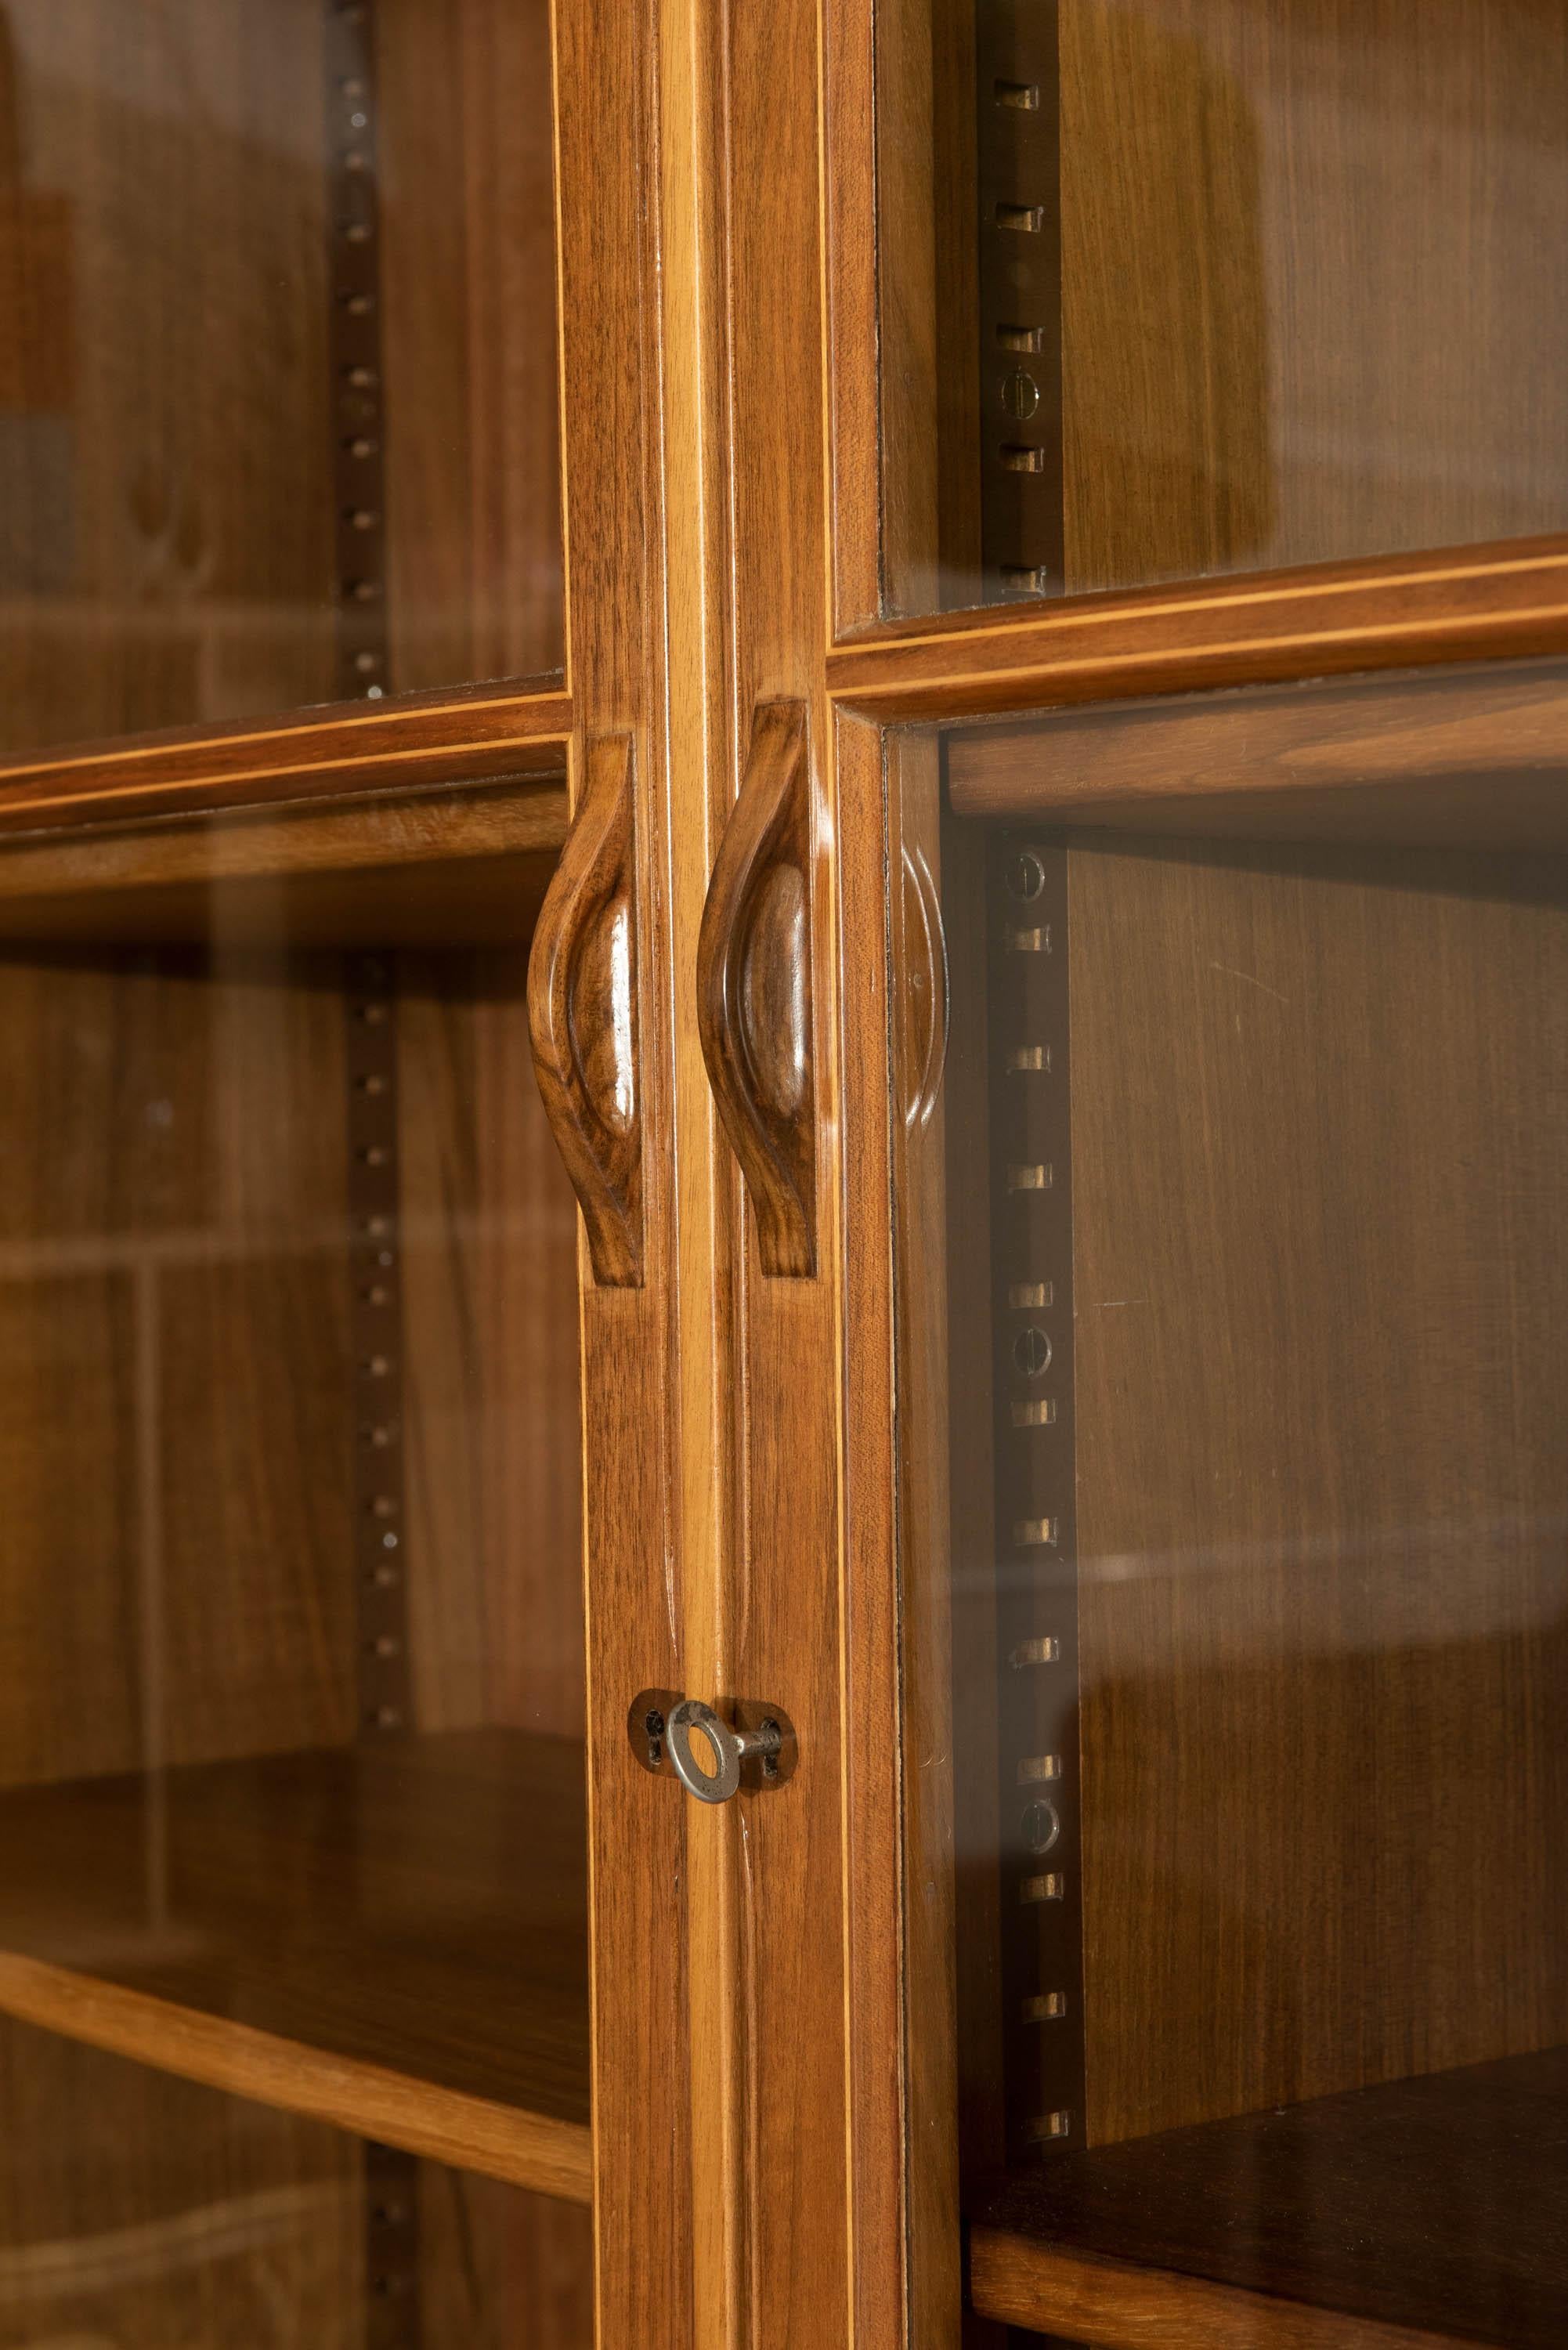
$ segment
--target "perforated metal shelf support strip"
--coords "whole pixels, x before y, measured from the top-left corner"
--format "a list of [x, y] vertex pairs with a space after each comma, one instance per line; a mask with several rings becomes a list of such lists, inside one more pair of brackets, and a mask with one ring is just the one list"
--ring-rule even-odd
[[389, 952], [351, 958], [347, 973], [346, 1042], [353, 1386], [353, 1491], [360, 1735], [372, 1738], [406, 1730], [410, 1714], [404, 1506], [401, 1313], [395, 963]]
[[975, 0], [980, 436], [981, 553], [987, 598], [1000, 599], [1061, 592], [1064, 569], [1058, 27], [1055, 0]]
[[1019, 2163], [1084, 2143], [1085, 2043], [1073, 1370], [1074, 1350], [1066, 851], [1036, 836], [998, 832], [988, 844], [987, 899], [995, 1493], [1003, 2033], [1008, 2160]]
[[422, 2334], [420, 2288], [419, 2164], [413, 2155], [369, 2140], [363, 2147], [363, 2188], [365, 2202], [365, 2350], [420, 2350]]
[[379, 208], [374, 15], [371, 0], [324, 0], [325, 103], [327, 131], [327, 230], [330, 297], [328, 423], [332, 438], [337, 629], [337, 691], [344, 697], [379, 697], [389, 691], [387, 606], [384, 448], [385, 421], [380, 309], [380, 226]]

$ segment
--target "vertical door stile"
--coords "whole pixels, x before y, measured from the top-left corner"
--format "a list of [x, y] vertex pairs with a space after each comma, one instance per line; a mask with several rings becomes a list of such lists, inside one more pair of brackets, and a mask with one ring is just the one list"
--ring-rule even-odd
[[[763, 825], [750, 783], [769, 725], [803, 733], [805, 791], [720, 866], [709, 915], [734, 928], [706, 959], [731, 971], [741, 1079], [777, 1140], [809, 1105], [812, 1145], [786, 1155], [809, 1191], [801, 1246], [760, 1245], [757, 1208], [714, 1117], [696, 1045], [695, 925], [677, 922], [677, 1018], [697, 1087], [693, 1119], [681, 1121], [683, 1217], [701, 1186], [690, 1157], [699, 1139], [711, 1157], [713, 1327], [690, 1336], [711, 1399], [716, 1463], [712, 1691], [736, 1713], [766, 1701], [794, 1724], [799, 1761], [788, 1784], [716, 1810], [732, 1918], [716, 1961], [734, 1973], [713, 1991], [738, 2093], [723, 2103], [741, 2127], [742, 2240], [726, 2247], [735, 2314], [726, 2339], [747, 2350], [890, 2349], [904, 2337], [898, 1796], [893, 1521], [884, 780], [879, 733], [832, 712], [826, 680], [836, 563], [864, 571], [866, 502], [849, 500], [834, 542], [827, 411], [823, 39], [836, 25], [813, 0], [784, 0], [765, 11], [670, 0], [664, 56], [691, 72], [689, 122], [665, 88], [670, 227], [692, 204], [693, 280], [683, 284], [666, 242], [666, 426], [684, 411], [691, 439], [679, 496], [676, 452], [667, 452], [669, 509], [683, 517], [690, 587], [679, 586], [671, 530], [670, 606], [705, 647], [705, 671], [671, 642], [672, 711], [689, 694], [691, 743], [706, 721], [706, 787], [679, 804], [689, 853], [704, 824], [702, 885], [734, 823]], [[857, 1010], [845, 1021], [841, 977], [852, 960]], [[852, 1419], [858, 1474], [846, 1477]], [[692, 1593], [687, 1632], [706, 1603]]]
[[[680, 1628], [688, 1693], [705, 1702], [734, 1693], [733, 1588], [729, 1571], [736, 1522], [732, 1419], [739, 1383], [734, 1313], [733, 1177], [721, 1151], [695, 1022], [693, 972], [709, 870], [729, 802], [734, 742], [729, 636], [731, 623], [728, 451], [727, 238], [722, 184], [725, 35], [723, 0], [661, 0], [658, 9], [660, 114], [660, 381], [667, 595], [665, 606], [670, 860], [669, 877], [676, 1134], [680, 1145], [676, 1375], [680, 1446]], [[685, 2157], [692, 2221], [692, 2340], [698, 2350], [740, 2350], [747, 2341], [746, 2220], [757, 2127], [742, 2064], [743, 1938], [735, 1804], [709, 1810], [666, 1786], [659, 1792], [686, 1810], [686, 1929], [694, 1958], [686, 1980], [693, 2093]]]
[[567, 602], [567, 680], [574, 700], [574, 807], [595, 745], [629, 734], [633, 800], [637, 1113], [641, 1121], [641, 1282], [599, 1286], [580, 1244], [587, 1648], [597, 2338], [601, 2350], [691, 2345], [691, 2079], [687, 2027], [689, 1819], [669, 1784], [636, 1769], [625, 1738], [626, 1704], [637, 1689], [682, 1683], [681, 1596], [687, 1544], [680, 1473], [675, 1107], [672, 1083], [670, 879], [674, 858], [665, 657], [659, 406], [657, 18], [655, 5], [607, 9], [596, 0], [557, 0], [555, 21]]

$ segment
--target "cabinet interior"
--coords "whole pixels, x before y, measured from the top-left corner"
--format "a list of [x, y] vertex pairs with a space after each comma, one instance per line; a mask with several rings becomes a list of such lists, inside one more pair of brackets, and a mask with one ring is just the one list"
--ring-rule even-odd
[[1568, 2144], [1560, 2126], [1568, 1898], [1555, 1860], [1568, 1816], [1568, 1560], [1560, 1390], [1568, 1294], [1558, 1240], [1568, 1106], [1568, 865], [1559, 857], [1029, 830], [947, 818], [940, 843], [954, 1003], [945, 1108], [959, 2105], [978, 2300], [1011, 2246], [1179, 2272], [1319, 2309], [1327, 2343], [1347, 2314], [1459, 2338], [1543, 2345], [1559, 2337]]
[[878, 149], [889, 609], [909, 612], [1007, 598], [1081, 593], [1422, 547], [1456, 546], [1561, 528], [1565, 514], [1561, 269], [1568, 20], [1561, 5], [1369, 4], [1348, 13], [1313, 0], [929, 0], [890, 13], [880, 45]]
[[528, 2287], [529, 2241], [581, 2324], [540, 2342], [587, 2339], [588, 2019], [576, 1214], [532, 1076], [524, 982], [534, 921], [566, 826], [565, 783], [551, 773], [486, 791], [21, 840], [0, 851], [0, 2052], [18, 2145], [41, 2113], [30, 2158], [4, 2163], [5, 2238], [24, 2247], [182, 2223], [231, 2241], [220, 2209], [230, 2190], [298, 2234], [299, 2339], [344, 2340], [367, 2254], [340, 2264], [332, 2242], [385, 2193], [418, 2202], [434, 2338], [503, 2338], [499, 2304], [473, 2334], [461, 2322], [464, 2230], [514, 2296]]
[[114, 0], [8, 0], [0, 14], [0, 751], [268, 714], [308, 704], [558, 671], [564, 658], [551, 39], [545, 0], [379, 0], [374, 9], [327, 0], [171, 0], [131, 9]]
[[0, 2339], [9, 2350], [36, 2350], [38, 2344], [113, 2342], [119, 2350], [168, 2350], [169, 2344], [244, 2344], [264, 2350], [587, 2350], [592, 2337], [591, 2215], [583, 2207], [361, 2141], [299, 2114], [219, 2092], [49, 2033], [10, 2023], [0, 2039], [0, 2077], [13, 2120], [0, 2147]]

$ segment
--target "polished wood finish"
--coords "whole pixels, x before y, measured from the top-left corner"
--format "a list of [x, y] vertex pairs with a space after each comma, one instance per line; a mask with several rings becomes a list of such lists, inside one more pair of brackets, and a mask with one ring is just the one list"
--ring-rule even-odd
[[549, 2194], [588, 2198], [586, 1845], [578, 1743], [493, 1730], [468, 1731], [58, 1784], [0, 1795], [7, 1874], [0, 1916], [0, 2007], [25, 2021]]
[[[818, 83], [825, 25], [815, 6], [788, 0], [763, 14], [735, 8], [692, 16], [680, 137], [703, 167], [696, 213], [702, 357], [691, 447], [706, 461], [707, 529], [685, 551], [701, 563], [710, 624], [687, 708], [704, 725], [702, 791], [691, 791], [689, 821], [707, 867], [743, 785], [752, 712], [780, 698], [805, 703], [812, 756], [809, 890], [817, 1272], [810, 1280], [767, 1276], [741, 1191], [721, 1159], [714, 1271], [719, 1346], [702, 1330], [719, 1450], [718, 1586], [708, 1647], [718, 1690], [780, 1703], [799, 1735], [799, 1769], [779, 1794], [737, 1803], [729, 1837], [740, 2179], [735, 2325], [763, 2326], [777, 2345], [853, 2340], [866, 2350], [899, 2339], [906, 2322], [897, 1921], [902, 1887], [888, 1704], [897, 1684], [891, 1624], [892, 1418], [883, 1388], [891, 1357], [885, 1220], [845, 1222], [850, 1168], [886, 1201], [888, 1113], [881, 755], [874, 730], [836, 722], [823, 686], [834, 570], [825, 423], [824, 157]], [[843, 968], [852, 955], [856, 990], [881, 987], [866, 1021], [841, 1019]], [[696, 970], [696, 923], [675, 935], [680, 970]], [[863, 379], [856, 428], [863, 443], [874, 428]], [[687, 1131], [699, 1138], [714, 1108], [699, 1096]], [[853, 869], [854, 925], [839, 894]]]
[[634, 1287], [640, 1284], [642, 1245], [642, 1150], [638, 1052], [639, 1006], [632, 737], [628, 734], [590, 743], [583, 790], [567, 844], [542, 910], [529, 972], [529, 1003], [535, 1067], [556, 1142], [582, 1210], [594, 1279], [600, 1286]]
[[1568, 640], [1568, 549], [1559, 537], [1274, 572], [1126, 595], [1086, 597], [899, 623], [839, 641], [827, 656], [830, 690], [842, 703], [885, 723], [917, 717], [959, 718], [1072, 703], [1422, 664], [1557, 655]]
[[1459, 843], [1482, 847], [1568, 847], [1568, 671], [1555, 661], [1426, 671], [1127, 703], [953, 733], [946, 745], [951, 803], [957, 814], [1147, 830], [1152, 824], [1185, 835]]
[[[901, 1992], [905, 2033], [910, 2340], [942, 2350], [959, 2342], [960, 2166], [994, 2168], [1005, 2158], [999, 2113], [959, 2116], [959, 2078], [996, 2080], [995, 2068], [960, 2051], [958, 2032], [996, 2031], [995, 2000], [976, 1999], [971, 1958], [987, 1963], [997, 1944], [996, 1872], [955, 1869], [957, 1838], [970, 1850], [997, 1849], [996, 1773], [957, 1776], [935, 1760], [954, 1752], [955, 1718], [983, 1752], [995, 1751], [995, 1671], [974, 1669], [973, 1645], [994, 1654], [994, 1591], [985, 1578], [953, 1585], [949, 1445], [929, 1438], [957, 1414], [952, 1452], [971, 1471], [960, 1480], [966, 1533], [977, 1555], [987, 1555], [994, 1527], [987, 1382], [948, 1380], [950, 1291], [972, 1339], [981, 1346], [991, 1247], [987, 1188], [967, 1184], [965, 1158], [987, 1129], [984, 1058], [973, 1032], [983, 1017], [983, 941], [972, 921], [981, 893], [949, 869], [942, 852], [940, 762], [936, 738], [924, 733], [898, 737], [888, 759], [889, 839], [900, 841], [904, 879], [890, 905], [896, 1086], [892, 1128], [898, 1306], [897, 1409], [903, 1820], [905, 1890]], [[971, 1209], [949, 1232], [949, 1148], [961, 1153], [955, 1175]], [[960, 852], [983, 858], [983, 835], [970, 827]], [[990, 1707], [990, 1722], [963, 1716], [955, 1699]], [[980, 1794], [983, 1816], [964, 1815], [959, 1806]]]
[[1563, 1467], [1555, 1403], [1568, 1296], [1554, 1243], [1568, 1070], [1560, 1006], [1568, 979], [1568, 878], [1541, 858], [1111, 841], [1070, 852], [1077, 1496], [1085, 1856], [1085, 1958], [1090, 2145], [1513, 2054], [1568, 2040], [1568, 1890], [1553, 1864], [1568, 1789], [1562, 1712]]
[[[1502, 2350], [1554, 2350], [1568, 2324], [1568, 2254], [1561, 2218], [1568, 2185], [1568, 2052], [1560, 2048], [1056, 2158], [979, 2192], [972, 2208], [971, 2272], [977, 2306], [1012, 2322], [1065, 2327], [1091, 2342], [1296, 2345], [1482, 2343]], [[1080, 2281], [1073, 2272], [1084, 2261], [1112, 2265]]]
[[716, 858], [698, 944], [698, 1014], [704, 1055], [721, 1118], [745, 1177], [756, 1222], [760, 1263], [769, 1275], [808, 1277], [815, 1271], [816, 1150], [810, 916], [811, 797], [805, 707], [801, 702], [779, 701], [757, 706], [741, 790]]
[[[687, 522], [670, 419], [690, 351], [679, 334], [667, 347], [665, 308], [687, 293], [664, 195], [660, 144], [665, 106], [659, 13], [649, 0], [607, 9], [597, 0], [558, 0], [554, 13], [570, 677], [579, 732], [574, 788], [585, 781], [581, 744], [629, 731], [633, 737], [636, 968], [643, 977], [637, 1027], [643, 1171], [643, 1286], [633, 1290], [580, 1281], [594, 2067], [596, 2318], [600, 2350], [628, 2350], [644, 2341], [732, 2350], [697, 2324], [698, 2274], [708, 2277], [724, 2198], [707, 2184], [715, 2130], [732, 2127], [727, 2091], [708, 2069], [702, 2005], [723, 1960], [700, 1846], [678, 1789], [638, 1768], [625, 1737], [626, 1705], [639, 1688], [702, 1686], [687, 1656], [688, 1629], [706, 1575], [699, 1500], [711, 1451], [691, 1423], [681, 1361], [711, 1327], [687, 1274], [703, 1216], [694, 1128], [677, 1124], [674, 1023], [683, 969], [674, 945], [686, 817], [687, 726], [670, 686], [671, 633], [693, 601], [694, 575], [670, 577], [670, 549]], [[687, 1960], [692, 1932], [701, 1941], [701, 1964]]]
[[[1012, 2342], [1013, 2328], [1047, 2336], [1051, 2344], [1105, 2345], [1105, 2350], [1439, 2350], [1439, 2336], [1306, 2311], [1253, 2292], [1239, 2292], [1179, 2274], [1064, 2251], [1040, 2257], [1011, 2234], [976, 2228], [970, 2239], [970, 2275], [977, 2314], [1010, 2330], [1000, 2338]], [[1070, 2337], [1057, 2334], [1062, 2325], [1073, 2328]]]

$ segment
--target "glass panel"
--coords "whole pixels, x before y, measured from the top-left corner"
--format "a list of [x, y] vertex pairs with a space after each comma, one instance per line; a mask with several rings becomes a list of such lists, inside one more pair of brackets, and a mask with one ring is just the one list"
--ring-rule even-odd
[[[1092, 834], [1061, 837], [940, 811], [933, 752], [899, 751], [907, 877], [898, 993], [928, 1025], [929, 898], [940, 894], [951, 979], [951, 1038], [940, 1096], [912, 1092], [898, 1180], [909, 1866], [911, 2156], [930, 2210], [962, 2197], [976, 2309], [1019, 2322], [1019, 2277], [1034, 2279], [1033, 2324], [1106, 2345], [1146, 2340], [1147, 2272], [1300, 2306], [1300, 2331], [1258, 2303], [1189, 2309], [1190, 2338], [1339, 2343], [1346, 2318], [1532, 2350], [1568, 2339], [1561, 2210], [1568, 2185], [1568, 1899], [1559, 1859], [1568, 1830], [1568, 1480], [1560, 1419], [1568, 1275], [1556, 1233], [1568, 1199], [1568, 867], [1557, 857]], [[929, 2339], [948, 2338], [960, 2286], [958, 2244], [915, 2251]], [[1014, 749], [977, 734], [962, 753], [994, 779]]]
[[550, 671], [563, 660], [548, 7], [479, 0], [0, 0], [0, 753], [121, 731], [254, 717], [308, 703]]
[[891, 0], [882, 13], [885, 410], [891, 609], [1085, 591], [1555, 531], [1568, 525], [1568, 13], [1558, 0], [1462, 0], [1337, 8], [1305, 0]]
[[13, 2350], [585, 2350], [592, 2345], [590, 2214], [586, 2210], [347, 2136], [320, 2123], [214, 2091], [0, 2019], [0, 2076], [6, 2085], [8, 2126], [0, 2136], [0, 2345]]
[[[484, 858], [441, 859], [443, 824], [421, 813], [419, 863], [375, 869], [385, 811], [300, 813], [9, 849], [0, 862], [0, 2002], [68, 2029], [88, 1977], [97, 2015], [230, 2064], [237, 2024], [267, 2033], [271, 2077], [350, 2123], [392, 2096], [451, 2148], [523, 2147], [519, 2184], [588, 2183], [587, 1931], [576, 1210], [532, 1081], [524, 986], [531, 928], [554, 858], [504, 843], [565, 827], [565, 785], [545, 781], [486, 795]], [[209, 884], [202, 857], [251, 870]], [[67, 887], [86, 858], [93, 890]]]

